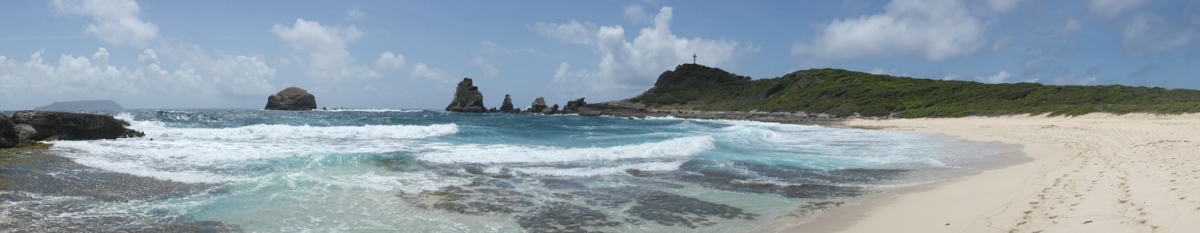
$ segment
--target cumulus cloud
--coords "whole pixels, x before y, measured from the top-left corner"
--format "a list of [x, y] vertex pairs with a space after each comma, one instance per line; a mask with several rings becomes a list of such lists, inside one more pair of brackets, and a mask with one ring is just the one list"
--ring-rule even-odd
[[1114, 17], [1127, 10], [1147, 2], [1146, 0], [1091, 0], [1089, 3], [1089, 8], [1091, 11], [1107, 17]]
[[444, 83], [448, 83], [453, 82], [450, 75], [446, 71], [434, 68], [429, 68], [425, 63], [419, 62], [414, 64], [409, 74], [413, 77], [420, 78]]
[[376, 61], [375, 65], [379, 68], [384, 69], [394, 69], [398, 70], [400, 69], [404, 69], [406, 65], [405, 57], [401, 54], [394, 54], [391, 52], [383, 52], [380, 56]]
[[625, 39], [625, 29], [619, 25], [598, 27], [594, 29], [576, 21], [572, 21], [566, 24], [555, 24], [539, 23], [535, 29], [538, 33], [567, 42], [591, 46], [600, 56], [600, 61], [596, 70], [576, 69], [568, 62], [561, 62], [555, 73], [553, 81], [558, 91], [601, 99], [626, 96], [650, 87], [661, 72], [672, 69], [678, 64], [691, 62], [694, 54], [699, 56], [698, 63], [709, 66], [720, 67], [731, 65], [736, 57], [751, 52], [756, 52], [760, 48], [729, 41], [679, 37], [671, 32], [672, 7], [662, 7], [650, 27], [642, 28], [632, 41]]
[[92, 23], [86, 26], [84, 32], [91, 34], [108, 43], [118, 45], [145, 46], [159, 37], [159, 29], [155, 24], [142, 20], [139, 16], [140, 10], [138, 4], [131, 0], [53, 0], [49, 3], [55, 11], [61, 14], [91, 17]]
[[572, 20], [567, 23], [562, 24], [538, 22], [533, 28], [537, 33], [557, 39], [567, 42], [578, 44], [590, 44], [594, 42], [595, 36], [595, 25], [587, 24]]
[[1150, 53], [1159, 52], [1172, 48], [1188, 44], [1194, 33], [1194, 29], [1184, 28], [1174, 25], [1163, 17], [1153, 13], [1146, 12], [1137, 15], [1126, 25], [1122, 32], [1123, 38], [1123, 46], [1126, 53], [1132, 55], [1144, 55]]
[[59, 56], [56, 63], [45, 61], [42, 51], [34, 52], [26, 62], [0, 56], [0, 95], [6, 99], [29, 100], [41, 100], [51, 98], [101, 98], [149, 94], [168, 94], [172, 96], [206, 97], [217, 96], [260, 96], [268, 93], [273, 89], [268, 81], [274, 77], [276, 71], [259, 58], [242, 56], [231, 56], [214, 59], [198, 56], [182, 64], [178, 69], [170, 70], [163, 67], [155, 50], [145, 49], [138, 59], [141, 64], [135, 67], [121, 67], [110, 65], [108, 49], [100, 48], [90, 56], [77, 56], [66, 54]]
[[998, 74], [984, 78], [981, 81], [985, 83], [1002, 83], [1007, 81], [1011, 76], [1010, 74], [1009, 74], [1005, 71], [1000, 71]]
[[[970, 14], [962, 2], [955, 0], [893, 0], [885, 8], [883, 13], [855, 18], [838, 19], [824, 26], [811, 42], [795, 42], [790, 53], [794, 56], [808, 56], [824, 59], [843, 59], [889, 57], [917, 57], [932, 61], [937, 61], [952, 57], [973, 53], [987, 43], [984, 37], [985, 25], [978, 19]], [[1001, 3], [999, 7], [1007, 7]]]
[[626, 6], [623, 11], [624, 18], [629, 22], [635, 24], [640, 24], [649, 22], [653, 17], [647, 13], [641, 5], [634, 4]]
[[302, 59], [303, 65], [301, 69], [309, 77], [314, 79], [335, 81], [340, 80], [350, 80], [366, 78], [377, 78], [381, 75], [365, 66], [358, 65], [347, 49], [347, 44], [362, 37], [363, 33], [354, 26], [345, 27], [325, 26], [318, 22], [301, 19], [297, 19], [291, 27], [279, 24], [273, 25], [272, 32], [291, 47], [295, 51], [305, 55]]

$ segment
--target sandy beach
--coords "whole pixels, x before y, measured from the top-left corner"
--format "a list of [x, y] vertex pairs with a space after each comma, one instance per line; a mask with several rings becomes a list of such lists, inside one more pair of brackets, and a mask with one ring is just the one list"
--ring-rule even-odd
[[942, 133], [977, 141], [997, 141], [1024, 145], [1023, 150], [1033, 161], [923, 186], [855, 208], [829, 214], [793, 230], [810, 232], [1200, 232], [1200, 131], [1200, 114], [1159, 116], [1146, 114], [1090, 114], [1073, 117], [1017, 116], [939, 119], [855, 120], [845, 123], [851, 126], [877, 126], [889, 130], [911, 130]]

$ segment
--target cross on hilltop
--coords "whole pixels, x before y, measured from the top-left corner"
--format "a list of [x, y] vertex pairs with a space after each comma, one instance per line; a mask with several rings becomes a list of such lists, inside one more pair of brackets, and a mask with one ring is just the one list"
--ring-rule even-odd
[[696, 59], [697, 55], [695, 53], [693, 56], [693, 64], [696, 64]]

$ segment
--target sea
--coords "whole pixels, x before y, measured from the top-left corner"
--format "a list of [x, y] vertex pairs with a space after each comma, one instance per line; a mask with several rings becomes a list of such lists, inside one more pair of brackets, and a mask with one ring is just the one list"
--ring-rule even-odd
[[786, 230], [834, 208], [858, 203], [859, 198], [967, 175], [1013, 161], [1007, 157], [1021, 148], [994, 142], [973, 142], [939, 134], [907, 131], [857, 129], [838, 126], [781, 124], [747, 121], [664, 118], [636, 118], [488, 113], [460, 113], [430, 110], [367, 109], [315, 111], [279, 111], [236, 109], [132, 110], [94, 112], [126, 120], [146, 137], [110, 140], [55, 141], [47, 153], [62, 158], [1, 167], [0, 174], [13, 181], [12, 190], [0, 191], [0, 225], [15, 231], [96, 231], [397, 232], [769, 232]]

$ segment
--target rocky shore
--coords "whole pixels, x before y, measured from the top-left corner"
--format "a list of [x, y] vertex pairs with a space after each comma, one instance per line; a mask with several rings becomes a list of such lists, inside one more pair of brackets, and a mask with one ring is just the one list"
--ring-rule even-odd
[[483, 94], [470, 78], [465, 78], [459, 84], [452, 100], [446, 111], [457, 112], [535, 114], [577, 114], [583, 116], [609, 116], [629, 118], [669, 117], [696, 119], [744, 120], [796, 124], [826, 124], [843, 122], [846, 118], [823, 114], [796, 112], [768, 112], [712, 111], [665, 109], [658, 109], [630, 101], [630, 99], [591, 104], [587, 103], [584, 97], [569, 101], [559, 110], [558, 103], [549, 108], [543, 97], [536, 98], [532, 103], [530, 108], [524, 110], [513, 108], [511, 96], [506, 93], [501, 109], [487, 109], [483, 103]]

